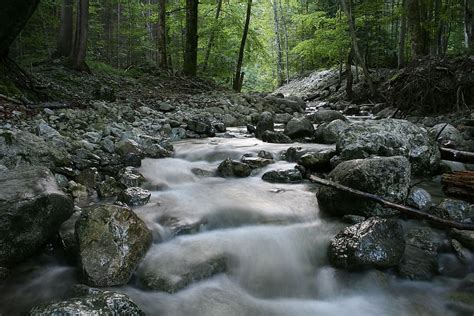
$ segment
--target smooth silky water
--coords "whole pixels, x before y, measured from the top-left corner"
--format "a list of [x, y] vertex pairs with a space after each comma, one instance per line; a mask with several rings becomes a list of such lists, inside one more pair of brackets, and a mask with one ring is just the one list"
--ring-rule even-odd
[[[176, 274], [195, 262], [217, 255], [226, 258], [227, 271], [195, 283], [174, 294], [143, 289], [135, 276], [127, 287], [113, 289], [127, 294], [149, 315], [379, 315], [451, 315], [444, 307], [441, 297], [452, 285], [450, 280], [439, 278], [429, 282], [417, 282], [400, 280], [390, 274], [373, 271], [350, 273], [332, 268], [327, 261], [327, 248], [329, 241], [344, 225], [333, 220], [324, 219], [319, 213], [315, 193], [316, 187], [310, 183], [298, 184], [271, 184], [261, 180], [261, 175], [268, 170], [293, 167], [294, 163], [279, 161], [255, 172], [248, 178], [236, 179], [194, 175], [193, 169], [213, 171], [224, 158], [240, 159], [243, 154], [267, 150], [278, 158], [281, 152], [291, 146], [302, 146], [314, 151], [326, 149], [330, 146], [311, 144], [267, 144], [253, 138], [246, 138], [240, 130], [233, 130], [237, 137], [179, 141], [175, 143], [176, 154], [174, 158], [144, 160], [140, 171], [147, 179], [147, 187], [153, 191], [150, 203], [135, 210], [153, 232], [154, 241], [137, 273], [151, 266], [166, 274]], [[35, 304], [65, 297], [70, 287], [78, 282], [74, 268], [42, 256], [18, 268], [8, 282], [0, 288], [0, 315], [12, 315], [26, 311]]]

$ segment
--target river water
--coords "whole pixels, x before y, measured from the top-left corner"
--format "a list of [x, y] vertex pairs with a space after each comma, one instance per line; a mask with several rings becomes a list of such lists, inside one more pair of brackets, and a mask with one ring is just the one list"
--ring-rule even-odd
[[[140, 170], [147, 180], [147, 187], [153, 192], [150, 204], [134, 209], [153, 232], [154, 242], [138, 272], [151, 267], [160, 270], [161, 274], [177, 275], [194, 264], [217, 255], [225, 258], [228, 263], [227, 271], [194, 283], [173, 294], [142, 289], [139, 278], [134, 277], [128, 286], [113, 290], [127, 293], [148, 315], [346, 315], [450, 315], [440, 298], [450, 287], [450, 280], [438, 278], [431, 282], [417, 282], [400, 280], [391, 274], [374, 271], [350, 273], [331, 268], [327, 259], [327, 247], [330, 239], [344, 226], [340, 223], [326, 219], [319, 212], [315, 195], [315, 186], [309, 183], [297, 184], [271, 184], [261, 180], [262, 174], [268, 170], [292, 168], [294, 163], [279, 161], [255, 172], [249, 178], [235, 179], [195, 175], [194, 169], [214, 170], [224, 158], [240, 159], [243, 154], [266, 150], [278, 157], [283, 150], [296, 145], [263, 143], [253, 138], [246, 138], [240, 130], [233, 130], [234, 138], [217, 137], [212, 139], [188, 140], [175, 143], [176, 157], [156, 160], [145, 159]], [[78, 282], [75, 269], [48, 256], [43, 256], [17, 268], [9, 282], [0, 288], [0, 315], [12, 315], [26, 311], [34, 304], [64, 297], [71, 286]], [[314, 151], [326, 149], [327, 145], [299, 144]]]

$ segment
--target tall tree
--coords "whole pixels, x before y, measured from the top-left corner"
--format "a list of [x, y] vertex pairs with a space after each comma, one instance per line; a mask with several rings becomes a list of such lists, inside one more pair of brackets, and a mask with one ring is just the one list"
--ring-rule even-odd
[[348, 0], [348, 2], [345, 0], [341, 0], [342, 7], [348, 18], [349, 30], [351, 38], [352, 44], [352, 51], [354, 55], [357, 60], [357, 62], [362, 68], [366, 82], [368, 83], [370, 91], [373, 95], [376, 93], [371, 77], [366, 64], [360, 52], [359, 47], [357, 40], [356, 30], [355, 25], [355, 19], [353, 13], [353, 9], [352, 0]]
[[58, 39], [57, 48], [55, 54], [56, 57], [67, 57], [71, 53], [73, 41], [73, 0], [63, 0], [61, 6], [59, 35]]
[[82, 71], [90, 71], [85, 61], [86, 59], [87, 46], [89, 25], [89, 0], [78, 0], [77, 11], [76, 26], [74, 40], [74, 44], [70, 56], [71, 68]]
[[206, 72], [208, 66], [208, 62], [212, 48], [214, 42], [215, 32], [215, 28], [217, 27], [221, 10], [222, 4], [222, 0], [217, 0], [217, 5], [215, 18], [213, 27], [211, 31], [208, 43], [205, 54], [204, 62], [203, 67], [203, 72]]
[[197, 55], [198, 37], [197, 33], [198, 27], [198, 0], [186, 0], [186, 37], [185, 48], [184, 65], [183, 70], [186, 75], [191, 76], [195, 76], [197, 73]]
[[234, 79], [233, 85], [233, 89], [238, 92], [240, 92], [242, 87], [243, 79], [243, 75], [244, 75], [241, 71], [242, 66], [243, 62], [245, 47], [249, 28], [251, 13], [252, 4], [252, 0], [248, 0], [247, 7], [246, 18], [241, 41], [239, 52]]
[[1, 5], [0, 16], [0, 59], [7, 56], [10, 46], [24, 27], [29, 19], [36, 9], [40, 1], [41, 0], [4, 0]]
[[405, 62], [406, 40], [407, 23], [406, 10], [406, 1], [408, 0], [402, 0], [402, 11], [400, 19], [400, 31], [398, 41], [399, 39], [398, 48], [398, 69], [404, 68]]
[[283, 85], [283, 80], [284, 82], [282, 67], [283, 69], [282, 63], [283, 65], [282, 56], [282, 47], [280, 37], [281, 39], [280, 30], [280, 26], [278, 13], [277, 4], [276, 0], [273, 0], [272, 3], [274, 19], [274, 24], [275, 40], [277, 52], [277, 69], [278, 85], [279, 87]]
[[415, 60], [421, 57], [425, 56], [429, 54], [429, 35], [425, 27], [424, 23], [425, 19], [426, 9], [424, 1], [420, 0], [407, 0], [407, 18], [408, 24], [410, 31], [411, 36], [412, 58]]
[[465, 45], [471, 52], [474, 51], [474, 5], [472, 1], [473, 0], [464, 0], [464, 31]]
[[158, 38], [158, 63], [161, 68], [166, 69], [168, 68], [167, 47], [167, 34], [166, 11], [166, 0], [159, 0], [159, 7]]

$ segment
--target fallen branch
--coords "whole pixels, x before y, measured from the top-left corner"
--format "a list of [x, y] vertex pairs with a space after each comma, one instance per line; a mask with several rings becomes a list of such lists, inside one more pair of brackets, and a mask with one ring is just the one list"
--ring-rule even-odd
[[383, 206], [384, 207], [398, 210], [401, 213], [411, 218], [418, 219], [426, 220], [431, 222], [437, 224], [443, 225], [450, 228], [455, 228], [463, 230], [474, 230], [474, 224], [462, 223], [443, 219], [438, 217], [413, 208], [388, 201], [376, 195], [369, 193], [357, 190], [337, 183], [314, 176], [310, 176], [310, 181], [316, 183], [333, 188], [339, 190], [350, 193], [359, 197], [368, 199], [373, 201]]
[[442, 159], [447, 160], [465, 163], [469, 163], [474, 164], [474, 154], [473, 152], [461, 151], [443, 147], [440, 147], [441, 157]]
[[474, 171], [460, 171], [456, 172], [443, 174], [441, 182], [443, 186], [443, 191], [446, 195], [462, 199], [470, 202], [474, 202]]
[[18, 100], [7, 96], [2, 94], [0, 94], [0, 99], [4, 99], [5, 100], [19, 105], [23, 105], [23, 103], [22, 102]]

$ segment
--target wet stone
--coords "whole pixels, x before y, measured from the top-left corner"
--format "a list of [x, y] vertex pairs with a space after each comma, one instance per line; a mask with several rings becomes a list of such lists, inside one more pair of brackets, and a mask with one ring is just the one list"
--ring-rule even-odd
[[262, 179], [265, 181], [273, 183], [298, 183], [302, 181], [303, 179], [302, 175], [300, 171], [296, 169], [289, 169], [287, 170], [275, 170], [269, 171], [263, 174]]
[[129, 206], [139, 206], [147, 204], [150, 200], [151, 194], [148, 190], [143, 189], [139, 187], [132, 187], [126, 189], [120, 193], [118, 197], [118, 201], [122, 202], [128, 205]]

